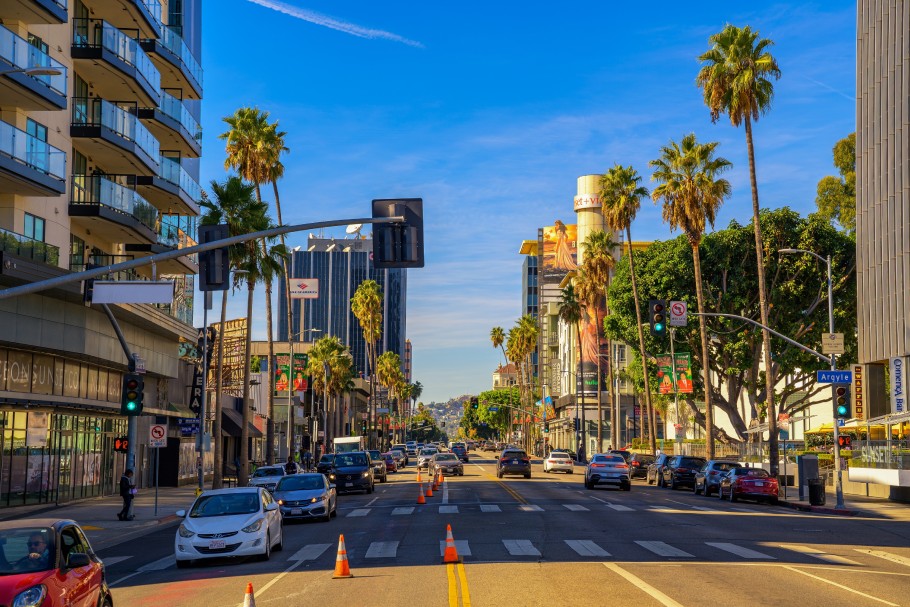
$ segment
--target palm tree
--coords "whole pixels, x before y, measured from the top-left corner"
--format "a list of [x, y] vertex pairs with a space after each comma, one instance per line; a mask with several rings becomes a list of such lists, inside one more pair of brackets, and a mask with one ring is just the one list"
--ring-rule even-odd
[[[769, 110], [773, 96], [772, 79], [779, 79], [781, 74], [777, 61], [768, 50], [774, 43], [769, 39], [759, 38], [759, 33], [748, 26], [741, 28], [729, 24], [708, 39], [713, 47], [701, 55], [698, 60], [703, 63], [695, 82], [703, 91], [705, 102], [711, 113], [712, 121], [716, 122], [722, 113], [726, 113], [734, 127], [745, 126], [746, 139], [749, 164], [761, 320], [765, 327], [769, 327], [769, 304], [764, 265], [762, 235], [760, 229], [760, 212], [753, 141], [752, 123]], [[770, 334], [766, 328], [762, 330], [764, 356], [769, 440], [770, 473], [776, 476], [778, 472], [778, 442], [777, 421], [774, 403], [774, 380]]]
[[[379, 284], [372, 280], [364, 280], [357, 288], [351, 300], [352, 311], [361, 326], [367, 349], [369, 376], [370, 374], [369, 414], [371, 419], [375, 419], [375, 404], [373, 396], [373, 379], [376, 373], [376, 343], [382, 335], [382, 309], [383, 297]], [[373, 436], [371, 433], [370, 442], [372, 447]]]
[[[579, 359], [576, 369], [576, 375], [580, 370], [583, 363], [583, 355], [581, 345], [581, 339], [580, 322], [582, 318], [582, 305], [579, 299], [574, 285], [571, 283], [562, 289], [558, 304], [558, 317], [570, 327], [574, 325], [576, 329], [577, 345], [577, 350], [579, 355]], [[577, 418], [581, 398], [579, 389], [580, 381], [576, 376], [576, 416]], [[584, 444], [584, 429], [582, 425], [582, 444]]]
[[403, 383], [404, 376], [401, 367], [401, 361], [399, 355], [391, 351], [387, 351], [378, 357], [376, 374], [379, 384], [387, 388], [390, 402], [400, 393], [395, 390]]
[[641, 199], [649, 195], [648, 189], [640, 185], [641, 178], [632, 166], [626, 167], [616, 164], [601, 177], [601, 187], [600, 196], [602, 203], [602, 211], [608, 228], [614, 232], [626, 232], [630, 271], [636, 315], [639, 341], [639, 349], [642, 365], [646, 411], [648, 412], [649, 446], [652, 452], [656, 452], [656, 424], [655, 413], [652, 405], [641, 315], [641, 309], [634, 266], [634, 256], [631, 232], [631, 226], [640, 207]]
[[[339, 395], [349, 390], [354, 374], [354, 364], [346, 346], [336, 336], [325, 336], [316, 340], [308, 353], [307, 372], [313, 379], [313, 389], [315, 393], [323, 393], [323, 412], [327, 415], [329, 407], [329, 397], [333, 395]], [[322, 427], [327, 442], [329, 439], [328, 428]], [[326, 418], [324, 414], [323, 421], [327, 426]]]
[[411, 393], [412, 401], [409, 405], [408, 412], [408, 423], [407, 427], [410, 428], [411, 410], [422, 394], [423, 388], [423, 384], [419, 381], [415, 381], [412, 385]]
[[[661, 148], [661, 157], [651, 161], [649, 165], [655, 169], [651, 180], [661, 183], [653, 190], [652, 199], [663, 201], [663, 217], [672, 229], [682, 229], [692, 249], [695, 277], [698, 311], [701, 315], [705, 311], [699, 247], [707, 224], [713, 228], [718, 209], [731, 191], [730, 182], [718, 176], [733, 166], [728, 160], [713, 156], [718, 143], [714, 142], [699, 145], [694, 134], [687, 134], [679, 144], [673, 141]], [[714, 444], [713, 431], [714, 421], [711, 397], [710, 368], [707, 336], [704, 317], [699, 315], [705, 400], [706, 458], [714, 459]]]
[[490, 336], [491, 341], [494, 348], [500, 348], [504, 357], [508, 363], [503, 344], [505, 341], [505, 333], [502, 327], [496, 326], [491, 329]]

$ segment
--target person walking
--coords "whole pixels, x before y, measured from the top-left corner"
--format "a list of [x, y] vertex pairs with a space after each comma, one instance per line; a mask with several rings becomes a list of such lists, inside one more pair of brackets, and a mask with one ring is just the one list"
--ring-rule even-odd
[[307, 473], [312, 470], [313, 456], [309, 449], [304, 449], [303, 456], [302, 458], [303, 462], [304, 469]]
[[120, 478], [119, 494], [123, 501], [123, 509], [117, 514], [120, 521], [132, 520], [135, 516], [130, 513], [135, 487], [132, 482], [133, 472], [131, 469], [127, 469]]

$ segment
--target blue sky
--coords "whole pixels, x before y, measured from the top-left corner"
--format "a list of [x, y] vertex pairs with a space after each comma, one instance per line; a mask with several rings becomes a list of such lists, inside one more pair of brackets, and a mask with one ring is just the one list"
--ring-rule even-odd
[[[557, 218], [574, 223], [572, 204], [578, 175], [603, 172], [614, 163], [633, 164], [648, 179], [647, 163], [667, 141], [694, 131], [700, 140], [721, 141], [719, 153], [733, 162], [733, 194], [721, 211], [717, 226], [752, 220], [744, 135], [723, 118], [713, 125], [694, 81], [709, 36], [728, 23], [751, 26], [776, 42], [773, 51], [783, 71], [771, 112], [756, 124], [755, 139], [760, 197], [763, 207], [791, 206], [803, 213], [813, 212], [816, 181], [834, 171], [830, 150], [838, 139], [855, 130], [855, 1], [779, 4], [680, 2], [623, 3], [605, 2], [339, 2], [290, 0], [222, 0], [204, 2], [202, 63], [205, 71], [203, 185], [225, 176], [221, 118], [245, 104], [269, 111], [287, 133], [286, 176], [279, 185], [286, 224], [368, 215], [371, 198], [422, 197], [425, 202], [427, 267], [409, 271], [407, 333], [414, 346], [414, 378], [425, 385], [424, 402], [488, 389], [499, 357], [488, 340], [491, 326], [511, 327], [521, 311], [521, 241]], [[632, 230], [636, 241], [669, 237], [657, 206], [645, 203]], [[243, 317], [246, 299], [240, 293], [230, 304], [229, 317]], [[265, 338], [264, 312], [254, 322], [254, 337]], [[290, 238], [289, 245], [303, 244], [305, 233]]]

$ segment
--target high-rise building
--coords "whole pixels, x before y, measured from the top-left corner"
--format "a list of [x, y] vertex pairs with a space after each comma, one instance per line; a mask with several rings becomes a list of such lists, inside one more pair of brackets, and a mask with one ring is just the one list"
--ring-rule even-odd
[[[0, 288], [41, 280], [195, 244], [199, 208], [200, 102], [202, 95], [200, 0], [2, 0], [0, 10]], [[79, 282], [0, 302], [0, 318], [6, 328], [0, 340], [0, 506], [37, 502], [55, 502], [112, 492], [123, 467], [123, 456], [113, 452], [113, 440], [125, 432], [125, 419], [119, 415], [120, 386], [128, 360], [104, 312], [83, 304]], [[145, 412], [166, 417], [186, 410], [190, 365], [179, 357], [178, 341], [196, 343], [196, 332], [191, 325], [196, 259], [185, 256], [112, 277], [134, 280], [169, 277], [177, 284], [173, 301], [164, 305], [127, 304], [110, 306], [132, 351], [145, 361]], [[161, 460], [172, 462], [175, 476], [196, 458], [175, 430]], [[146, 450], [137, 449], [139, 482], [145, 482]], [[148, 419], [140, 418], [140, 438]]]
[[404, 367], [404, 378], [407, 383], [412, 383], [412, 355], [413, 357], [411, 341], [408, 338], [405, 342], [405, 353], [403, 361]]

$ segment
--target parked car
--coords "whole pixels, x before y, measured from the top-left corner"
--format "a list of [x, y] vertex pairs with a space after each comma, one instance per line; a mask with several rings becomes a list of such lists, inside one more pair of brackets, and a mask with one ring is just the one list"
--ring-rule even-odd
[[552, 453], [559, 452], [566, 453], [569, 455], [571, 460], [576, 461], [577, 461], [577, 454], [576, 452], [569, 449], [566, 449], [560, 448], [558, 449], [554, 449], [550, 452]]
[[648, 475], [648, 466], [654, 462], [655, 458], [652, 454], [632, 453], [632, 455], [627, 462], [630, 467], [630, 478], [647, 477]]
[[264, 560], [269, 560], [272, 550], [281, 550], [283, 544], [282, 517], [278, 504], [267, 490], [260, 487], [243, 487], [206, 491], [196, 498], [189, 511], [179, 510], [176, 515], [184, 519], [175, 535], [175, 556], [178, 567], [186, 567], [196, 560], [228, 556], [257, 556]]
[[773, 504], [777, 504], [779, 491], [778, 480], [772, 477], [766, 470], [758, 468], [734, 467], [725, 474], [721, 479], [718, 492], [718, 497], [723, 500], [726, 494], [732, 503], [743, 498], [759, 501], [767, 501]]
[[497, 477], [501, 479], [505, 474], [522, 475], [527, 479], [531, 479], [531, 467], [530, 458], [524, 450], [506, 448], [500, 455], [497, 465]]
[[624, 491], [629, 491], [631, 487], [631, 480], [629, 476], [629, 467], [622, 456], [609, 454], [594, 454], [586, 466], [584, 484], [587, 489], [594, 489], [597, 485], [604, 484], [618, 487]]
[[430, 459], [439, 451], [433, 447], [427, 447], [420, 450], [418, 455], [417, 464], [418, 468], [425, 468], [429, 469], [429, 465]]
[[663, 470], [662, 475], [663, 482], [661, 486], [675, 489], [682, 486], [693, 487], [694, 485], [695, 473], [705, 464], [706, 460], [700, 457], [678, 455], [670, 458]]
[[467, 449], [463, 444], [457, 444], [452, 447], [451, 451], [459, 460], [464, 462], [468, 462], [469, 460]]
[[742, 464], [736, 461], [726, 460], [708, 460], [695, 475], [693, 490], [694, 494], [701, 494], [709, 496], [718, 489], [722, 477], [730, 470], [736, 467], [742, 467]]
[[334, 453], [327, 453], [322, 455], [316, 465], [316, 472], [318, 472], [327, 475], [331, 473], [334, 462]]
[[370, 450], [366, 452], [369, 454], [373, 470], [374, 478], [378, 479], [381, 482], [387, 482], [387, 466], [384, 458], [380, 450]]
[[543, 472], [547, 473], [555, 471], [561, 471], [570, 474], [574, 474], [574, 463], [570, 456], [567, 452], [559, 451], [554, 451], [543, 461]]
[[328, 482], [324, 475], [317, 473], [307, 473], [285, 476], [280, 480], [273, 493], [274, 499], [278, 502], [283, 519], [287, 520], [296, 519], [316, 519], [326, 522], [330, 521], [331, 517], [336, 516], [337, 494], [335, 485]]
[[260, 466], [254, 471], [249, 480], [248, 485], [253, 486], [262, 487], [270, 491], [274, 490], [276, 485], [282, 477], [286, 475], [285, 464], [277, 465]]
[[628, 463], [633, 455], [630, 451], [623, 449], [612, 449], [607, 452], [607, 454], [622, 456], [626, 463]]
[[392, 452], [382, 453], [382, 456], [386, 465], [386, 472], [397, 473], [398, 469], [398, 464], [395, 457]]
[[75, 521], [64, 519], [21, 519], [0, 522], [0, 555], [2, 559], [0, 569], [0, 605], [10, 606], [61, 607], [73, 605], [112, 607], [113, 603], [102, 562], [92, 549], [82, 530]]
[[663, 470], [672, 456], [667, 454], [660, 454], [655, 457], [654, 462], [648, 466], [646, 478], [648, 485], [656, 483], [658, 486], [662, 486], [662, 480]]
[[370, 456], [367, 452], [359, 452], [339, 453], [334, 456], [333, 466], [328, 478], [329, 482], [335, 484], [337, 491], [355, 491], [362, 490], [369, 494], [374, 492], [374, 474]]
[[454, 453], [438, 453], [431, 458], [430, 466], [435, 473], [464, 476], [464, 468], [462, 463]]

